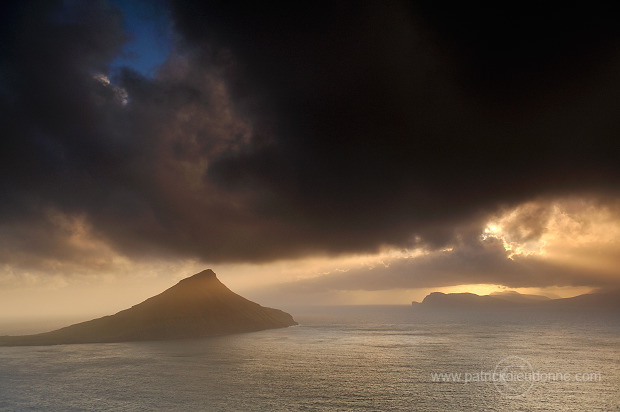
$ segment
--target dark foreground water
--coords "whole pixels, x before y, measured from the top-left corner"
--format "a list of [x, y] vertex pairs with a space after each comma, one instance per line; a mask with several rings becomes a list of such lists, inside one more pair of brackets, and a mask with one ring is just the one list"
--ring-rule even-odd
[[620, 326], [614, 322], [532, 321], [476, 321], [418, 318], [406, 307], [334, 308], [293, 312], [301, 326], [284, 329], [190, 341], [0, 348], [0, 411], [7, 411], [267, 411], [426, 410], [430, 411], [485, 410], [530, 411], [620, 411]]

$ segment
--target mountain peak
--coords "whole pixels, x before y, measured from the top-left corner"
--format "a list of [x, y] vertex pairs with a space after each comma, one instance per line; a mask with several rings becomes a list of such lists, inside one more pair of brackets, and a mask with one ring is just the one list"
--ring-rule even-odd
[[216, 276], [215, 272], [211, 269], [207, 269], [205, 270], [200, 272], [194, 275], [189, 277], [189, 278], [204, 277], [216, 277]]
[[214, 271], [210, 269], [205, 270], [181, 280], [179, 283], [184, 282], [186, 282], [201, 281], [213, 279], [218, 279]]

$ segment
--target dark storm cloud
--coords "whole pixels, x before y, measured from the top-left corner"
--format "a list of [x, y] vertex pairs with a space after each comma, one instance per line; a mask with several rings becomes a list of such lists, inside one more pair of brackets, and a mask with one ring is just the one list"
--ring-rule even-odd
[[286, 6], [245, 5], [216, 2], [204, 7], [177, 7], [178, 27], [196, 44], [202, 44], [206, 53], [226, 48], [236, 59], [235, 73], [228, 79], [238, 100], [254, 98], [262, 102], [262, 116], [272, 124], [271, 144], [217, 159], [212, 166], [209, 178], [228, 188], [257, 181], [283, 198], [278, 201], [296, 214], [294, 224], [310, 223], [322, 245], [336, 249], [371, 248], [380, 243], [405, 244], [414, 233], [432, 244], [441, 245], [453, 240], [455, 224], [480, 217], [500, 203], [510, 204], [541, 194], [561, 194], [572, 191], [613, 189], [618, 176], [614, 138], [618, 125], [613, 101], [618, 95], [618, 80], [613, 74], [617, 34], [611, 13], [597, 6], [532, 7], [507, 3], [490, 9], [462, 6], [458, 10], [432, 2], [380, 2], [292, 3]]
[[78, 217], [91, 234], [126, 255], [157, 254], [198, 257], [214, 261], [258, 261], [316, 253], [371, 251], [384, 245], [440, 247], [466, 234], [473, 240], [488, 216], [499, 208], [540, 196], [571, 192], [614, 193], [619, 178], [616, 103], [619, 97], [616, 24], [610, 13], [594, 4], [551, 11], [511, 5], [454, 10], [432, 2], [289, 2], [285, 5], [221, 2], [172, 2], [177, 49], [152, 80], [128, 69], [114, 74], [109, 85], [103, 76], [126, 40], [121, 12], [103, 1], [79, 2], [19, 1], [3, 5], [0, 80], [0, 108], [2, 112], [0, 235], [3, 262], [11, 262], [17, 251], [30, 251], [32, 256], [73, 256], [71, 242], [62, 241], [80, 229], [70, 219]]

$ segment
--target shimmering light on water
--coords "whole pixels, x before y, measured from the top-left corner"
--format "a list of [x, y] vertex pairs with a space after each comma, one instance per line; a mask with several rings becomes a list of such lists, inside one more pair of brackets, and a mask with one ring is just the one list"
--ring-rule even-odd
[[[620, 409], [620, 365], [620, 328], [617, 324], [554, 322], [518, 323], [446, 321], [415, 318], [409, 307], [327, 308], [310, 314], [292, 312], [300, 323], [299, 327], [207, 339], [186, 341], [113, 344], [69, 345], [46, 347], [0, 348], [0, 410], [82, 411], [87, 410], [115, 411], [174, 410], [182, 411], [279, 410], [511, 410], [574, 410], [603, 411]], [[600, 381], [577, 382], [573, 379], [555, 382], [535, 382], [524, 396], [511, 398], [502, 395], [491, 382], [437, 382], [432, 379], [432, 373], [472, 373], [494, 370], [498, 362], [509, 356], [516, 356], [527, 360], [536, 371], [569, 374], [600, 373]]]

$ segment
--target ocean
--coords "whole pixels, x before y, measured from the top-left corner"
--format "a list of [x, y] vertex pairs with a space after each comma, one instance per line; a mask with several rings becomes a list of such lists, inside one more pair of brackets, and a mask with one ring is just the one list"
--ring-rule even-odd
[[430, 318], [415, 314], [409, 306], [366, 306], [288, 309], [301, 325], [288, 328], [228, 336], [180, 341], [0, 348], [0, 411], [410, 411], [620, 411], [620, 323], [609, 321], [529, 320], [515, 321]]

